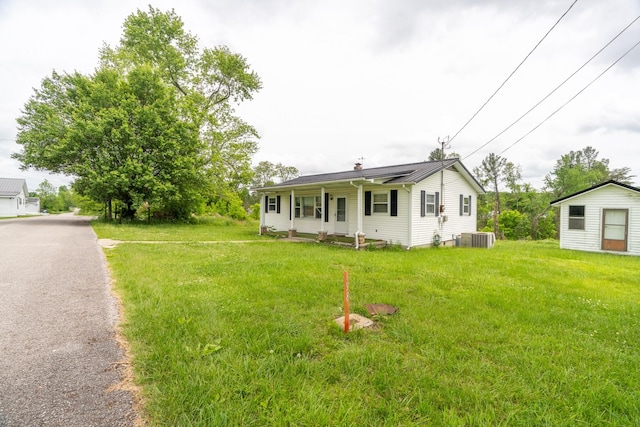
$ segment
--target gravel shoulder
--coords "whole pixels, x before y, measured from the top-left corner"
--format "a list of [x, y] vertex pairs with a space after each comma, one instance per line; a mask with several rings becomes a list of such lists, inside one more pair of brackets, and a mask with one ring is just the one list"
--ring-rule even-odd
[[117, 302], [111, 292], [109, 276], [104, 256], [87, 218], [65, 214], [0, 221], [0, 355], [0, 427], [37, 426], [126, 426], [141, 425], [134, 410], [134, 396], [125, 384], [127, 363], [124, 351], [118, 344], [116, 331], [119, 315]]

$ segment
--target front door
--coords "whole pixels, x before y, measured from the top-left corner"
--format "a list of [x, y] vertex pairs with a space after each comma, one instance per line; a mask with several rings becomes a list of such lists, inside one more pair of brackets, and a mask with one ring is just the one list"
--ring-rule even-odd
[[602, 250], [619, 251], [627, 251], [628, 219], [628, 209], [603, 209]]
[[336, 197], [335, 222], [335, 234], [347, 234], [348, 230], [347, 215], [347, 196], [342, 196], [340, 197]]

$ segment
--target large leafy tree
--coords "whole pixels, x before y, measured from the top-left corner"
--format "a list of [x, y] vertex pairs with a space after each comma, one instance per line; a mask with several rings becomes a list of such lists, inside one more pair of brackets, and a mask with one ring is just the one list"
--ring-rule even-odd
[[546, 175], [545, 180], [545, 184], [555, 198], [559, 198], [580, 191], [608, 180], [613, 179], [623, 183], [631, 184], [630, 168], [626, 167], [615, 169], [610, 169], [609, 164], [609, 159], [604, 158], [598, 159], [599, 152], [592, 147], [588, 146], [581, 150], [569, 152], [556, 161], [553, 171]]
[[149, 67], [142, 66], [131, 70], [125, 76], [109, 68], [100, 69], [90, 76], [53, 73], [25, 106], [23, 116], [18, 119], [19, 129], [17, 142], [23, 146], [23, 151], [14, 155], [23, 165], [76, 176], [74, 187], [78, 193], [109, 204], [114, 199], [123, 204], [122, 215], [132, 217], [136, 207], [143, 202], [159, 203], [176, 216], [184, 216], [181, 206], [191, 207], [202, 181], [199, 175], [199, 140], [191, 125], [181, 120], [179, 112], [175, 107], [176, 100], [160, 76]]
[[207, 197], [226, 194], [230, 191], [236, 192], [251, 181], [251, 160], [256, 151], [258, 134], [254, 128], [235, 115], [234, 107], [237, 103], [251, 99], [253, 94], [261, 88], [261, 82], [256, 73], [251, 70], [245, 58], [223, 46], [199, 49], [197, 38], [185, 30], [182, 21], [173, 11], [163, 12], [150, 6], [146, 13], [139, 10], [127, 18], [123, 26], [124, 31], [119, 45], [114, 48], [106, 46], [101, 51], [101, 65], [121, 70], [127, 70], [142, 64], [148, 64], [158, 71], [165, 82], [173, 88], [183, 118], [195, 128], [202, 143], [203, 170], [206, 174], [210, 184]]
[[199, 51], [196, 38], [185, 31], [181, 20], [173, 11], [165, 13], [150, 7], [148, 12], [137, 11], [126, 19], [122, 39], [116, 48], [105, 46], [101, 51], [100, 67], [91, 75], [52, 73], [26, 104], [19, 122], [18, 143], [22, 145], [22, 151], [14, 154], [24, 168], [32, 167], [75, 176], [74, 188], [78, 193], [106, 203], [116, 200], [123, 204], [123, 214], [132, 217], [137, 206], [144, 202], [155, 204], [173, 216], [184, 217], [194, 210], [202, 199], [214, 193], [226, 194], [248, 183], [251, 177], [250, 160], [256, 149], [257, 131], [234, 115], [234, 104], [251, 98], [252, 93], [260, 88], [260, 80], [249, 68], [245, 59], [223, 47]]

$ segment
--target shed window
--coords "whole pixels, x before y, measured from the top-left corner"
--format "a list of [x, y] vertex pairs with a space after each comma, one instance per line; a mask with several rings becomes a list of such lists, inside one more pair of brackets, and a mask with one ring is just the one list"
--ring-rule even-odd
[[388, 193], [373, 193], [373, 213], [386, 213], [389, 211], [388, 206]]
[[585, 230], [585, 205], [578, 206], [580, 205], [569, 205], [569, 218], [568, 229], [573, 230]]

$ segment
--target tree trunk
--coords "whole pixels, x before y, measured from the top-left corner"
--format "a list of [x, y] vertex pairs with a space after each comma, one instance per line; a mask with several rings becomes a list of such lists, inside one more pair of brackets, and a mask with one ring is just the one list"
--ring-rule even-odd
[[498, 182], [497, 177], [494, 181], [494, 187], [495, 197], [493, 215], [494, 234], [497, 239], [501, 239], [500, 234], [499, 236], [498, 216], [500, 212], [500, 195], [498, 189]]

